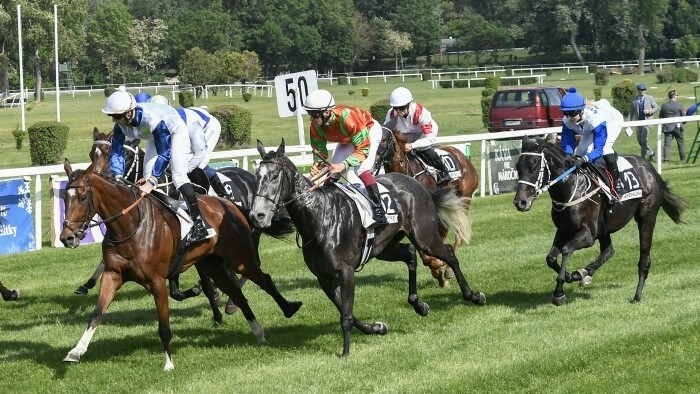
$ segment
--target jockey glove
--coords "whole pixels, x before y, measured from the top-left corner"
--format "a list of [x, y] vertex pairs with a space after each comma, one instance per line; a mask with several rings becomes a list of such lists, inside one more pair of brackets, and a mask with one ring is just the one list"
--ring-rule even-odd
[[574, 159], [574, 166], [579, 167], [580, 167], [587, 162], [585, 157], [579, 156], [575, 156]]

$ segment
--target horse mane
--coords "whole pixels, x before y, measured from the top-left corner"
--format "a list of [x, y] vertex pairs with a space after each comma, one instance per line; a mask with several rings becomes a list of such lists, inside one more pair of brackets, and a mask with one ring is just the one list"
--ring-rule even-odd
[[550, 142], [545, 138], [535, 138], [533, 139], [525, 137], [522, 143], [522, 152], [547, 152], [551, 154], [552, 158], [563, 163], [567, 163], [571, 160], [564, 150], [557, 144]]
[[406, 144], [408, 141], [405, 135], [399, 131], [397, 130], [393, 130], [392, 132], [397, 143], [398, 143], [401, 145]]

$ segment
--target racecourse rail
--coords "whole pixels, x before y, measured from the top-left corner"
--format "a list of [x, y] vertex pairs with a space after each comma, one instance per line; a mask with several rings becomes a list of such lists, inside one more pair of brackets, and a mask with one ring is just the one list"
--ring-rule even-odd
[[[496, 140], [521, 138], [525, 136], [530, 136], [558, 134], [562, 131], [560, 127], [545, 128], [491, 133], [438, 137], [436, 144], [451, 145], [463, 150], [466, 144], [480, 143], [480, 197], [484, 197], [486, 188], [487, 143]], [[41, 195], [42, 175], [65, 175], [64, 168], [61, 164], [55, 165], [6, 169], [0, 169], [0, 179], [35, 176], [34, 203], [35, 239], [42, 240], [42, 218]], [[682, 123], [696, 121], [700, 121], [700, 115], [670, 118], [632, 121], [623, 123], [623, 134], [626, 127], [633, 127], [645, 125], [657, 125], [656, 142], [656, 167], [658, 172], [662, 173], [662, 146], [663, 140], [662, 125], [668, 123]], [[211, 156], [211, 161], [224, 160], [230, 160], [248, 171], [251, 166], [259, 157], [259, 151], [254, 148], [213, 152]], [[286, 154], [298, 165], [312, 162], [311, 153], [312, 149], [310, 145], [298, 145], [285, 147]], [[73, 164], [73, 169], [84, 169], [88, 167], [90, 162]], [[38, 251], [42, 246], [42, 241], [38, 241], [35, 246]], [[329, 144], [329, 149], [333, 150], [336, 144]], [[266, 149], [275, 149], [278, 147], [270, 147]]]

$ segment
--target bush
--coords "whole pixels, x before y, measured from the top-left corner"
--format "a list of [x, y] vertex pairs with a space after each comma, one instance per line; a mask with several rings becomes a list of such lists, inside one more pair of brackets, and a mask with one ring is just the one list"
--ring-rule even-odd
[[677, 68], [669, 69], [667, 68], [656, 75], [658, 83], [671, 83], [678, 82], [676, 83], [696, 82], [698, 78], [697, 72], [688, 69], [682, 68]]
[[28, 128], [28, 133], [30, 145], [30, 156], [33, 165], [41, 165], [58, 164], [62, 159], [63, 153], [67, 145], [69, 127], [61, 123], [53, 121], [43, 121], [34, 124]]
[[361, 90], [362, 95], [363, 97], [367, 97], [368, 96], [370, 92], [370, 88], [368, 87], [363, 87]]
[[636, 89], [636, 85], [632, 83], [628, 78], [613, 87], [611, 91], [612, 97], [613, 98], [612, 105], [626, 117], [629, 116], [631, 104], [637, 94]]
[[242, 92], [242, 97], [245, 102], [249, 102], [251, 100], [252, 96], [252, 94], [248, 92], [244, 92], [243, 94]]
[[553, 70], [551, 69], [546, 69], [545, 72], [546, 76], [552, 76], [553, 72]]
[[178, 101], [181, 107], [190, 107], [194, 106], [194, 92], [190, 90], [181, 90], [178, 94]]
[[603, 70], [599, 71], [595, 71], [595, 85], [600, 86], [604, 86], [608, 85], [609, 81], [609, 74]]
[[427, 81], [432, 79], [432, 72], [430, 71], [421, 71], [420, 73], [423, 81]]
[[481, 93], [482, 98], [481, 99], [482, 122], [485, 127], [488, 127], [489, 123], [489, 119], [490, 107], [493, 97], [493, 96], [497, 90], [492, 88], [486, 87]]
[[17, 125], [15, 129], [12, 133], [13, 137], [15, 138], [16, 150], [19, 151], [22, 149], [23, 144], [23, 140], [27, 133], [26, 131], [20, 129]]
[[252, 125], [252, 112], [236, 105], [222, 105], [214, 108], [210, 113], [221, 122], [222, 128], [221, 134], [219, 142], [223, 147], [230, 148], [246, 148], [250, 146], [250, 140]]
[[340, 76], [336, 79], [338, 80], [338, 85], [347, 85], [348, 83], [348, 78], [345, 76]]
[[109, 86], [104, 89], [104, 93], [105, 97], [109, 97], [110, 95], [116, 91], [116, 88], [111, 86]]
[[377, 120], [382, 124], [386, 116], [387, 112], [389, 111], [391, 107], [389, 103], [389, 99], [383, 99], [376, 102], [370, 106], [370, 112], [373, 118]]
[[598, 70], [598, 65], [596, 64], [590, 64], [586, 67], [588, 67], [588, 73], [596, 73]]
[[676, 59], [674, 62], [675, 69], [676, 68], [685, 68], [685, 65], [682, 59]]
[[594, 96], [594, 100], [597, 101], [601, 99], [602, 97], [602, 88], [597, 87], [593, 89]]
[[[489, 88], [496, 90], [500, 87], [503, 81], [500, 77], [492, 75], [491, 76], [487, 76], [484, 82], [484, 87]], [[533, 82], [534, 81], [538, 80], [535, 78], [533, 78]]]
[[353, 95], [355, 94], [355, 90], [350, 90], [349, 89], [348, 94], [352, 96]]

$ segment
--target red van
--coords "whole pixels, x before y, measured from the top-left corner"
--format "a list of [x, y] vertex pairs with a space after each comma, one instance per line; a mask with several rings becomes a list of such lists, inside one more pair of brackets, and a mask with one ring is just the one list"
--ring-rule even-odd
[[499, 90], [494, 94], [490, 107], [488, 132], [496, 132], [561, 126], [563, 115], [560, 108], [562, 98], [566, 93], [564, 89], [555, 87], [529, 86], [520, 87], [506, 87]]

